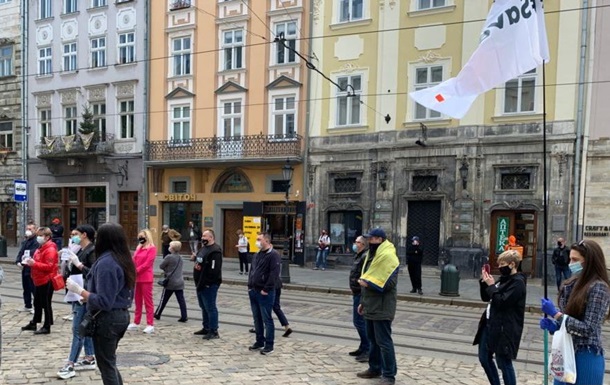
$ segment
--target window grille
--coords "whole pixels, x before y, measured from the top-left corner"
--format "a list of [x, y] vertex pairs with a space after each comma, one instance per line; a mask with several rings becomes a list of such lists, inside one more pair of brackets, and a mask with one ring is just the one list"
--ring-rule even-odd
[[503, 174], [501, 177], [501, 190], [528, 190], [531, 188], [530, 181], [530, 173], [511, 173], [509, 174]]
[[412, 191], [438, 191], [438, 178], [435, 174], [431, 176], [413, 176], [412, 181]]

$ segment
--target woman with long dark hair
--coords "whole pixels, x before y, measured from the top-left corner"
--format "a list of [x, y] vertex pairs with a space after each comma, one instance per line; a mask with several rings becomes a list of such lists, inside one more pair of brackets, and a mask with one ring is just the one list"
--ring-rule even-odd
[[[609, 311], [610, 305], [610, 283], [606, 267], [604, 254], [599, 244], [591, 240], [583, 240], [571, 246], [569, 267], [572, 274], [571, 278], [564, 281], [558, 296], [559, 309], [556, 308], [551, 300], [543, 298], [541, 302], [542, 311], [551, 318], [541, 318], [540, 327], [552, 333], [558, 330], [564, 321], [567, 332], [571, 334], [574, 346], [576, 365], [576, 385], [602, 385], [605, 371], [605, 361], [601, 330], [603, 322], [610, 317]], [[555, 380], [554, 385], [563, 385], [563, 382]]]
[[93, 265], [89, 277], [86, 290], [69, 278], [66, 283], [68, 290], [81, 295], [87, 303], [87, 312], [95, 316], [96, 324], [93, 340], [97, 363], [104, 385], [122, 385], [123, 381], [116, 365], [116, 352], [119, 342], [125, 334], [129, 321], [129, 315], [128, 308], [131, 303], [136, 274], [134, 265], [123, 228], [117, 223], [106, 223], [99, 227], [95, 247], [96, 261]]

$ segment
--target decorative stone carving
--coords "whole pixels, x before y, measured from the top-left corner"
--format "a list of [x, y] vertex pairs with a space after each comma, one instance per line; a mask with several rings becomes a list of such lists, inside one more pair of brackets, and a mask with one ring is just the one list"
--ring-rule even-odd
[[390, 0], [389, 5], [391, 10], [393, 10], [394, 9], [396, 5], [396, 1], [394, 0]]
[[414, 170], [413, 173], [414, 176], [438, 176], [439, 172], [439, 170], [437, 169], [421, 169], [417, 170]]
[[568, 157], [569, 155], [564, 151], [560, 151], [562, 152], [557, 152], [552, 154], [552, 156], [557, 159], [556, 160], [558, 164], [558, 175], [560, 178], [564, 175], [565, 169], [566, 163], [567, 165]]
[[68, 41], [76, 39], [76, 38], [78, 34], [78, 25], [76, 20], [68, 20], [64, 22], [63, 21], [61, 28], [61, 37], [62, 41]]
[[341, 67], [341, 71], [347, 73], [351, 73], [358, 69], [359, 68], [356, 64], [349, 62], [351, 63], [346, 63], [342, 66]]
[[51, 26], [49, 25], [44, 25], [37, 28], [36, 38], [37, 44], [38, 45], [46, 45], [51, 43], [53, 38], [53, 30]]
[[383, 11], [385, 7], [385, 0], [379, 0], [379, 6], [380, 10], [382, 10]]
[[424, 55], [420, 57], [420, 60], [426, 63], [433, 63], [440, 59], [442, 57], [437, 53], [435, 52], [430, 50]]
[[37, 105], [37, 107], [50, 107], [52, 104], [52, 94], [48, 93], [36, 96]]
[[134, 96], [135, 83], [126, 83], [124, 84], [119, 84], [117, 87], [117, 96], [118, 98], [125, 97], [130, 97]]
[[64, 104], [75, 104], [77, 100], [77, 91], [75, 90], [70, 90], [68, 91], [63, 91], [60, 93], [61, 103]]
[[314, 24], [316, 24], [317, 25], [320, 19], [321, 15], [321, 9], [323, 6], [323, 0], [314, 0], [312, 13], [313, 17]]
[[101, 35], [107, 33], [107, 19], [105, 14], [97, 14], [91, 16], [89, 20], [89, 35]]
[[508, 208], [512, 210], [514, 210], [520, 208], [522, 205], [523, 207], [523, 201], [519, 200], [511, 200], [509, 201], [503, 201], [503, 204]]
[[136, 14], [135, 9], [131, 8], [126, 8], [121, 10], [117, 14], [117, 30], [121, 31], [134, 29], [136, 22]]
[[115, 143], [115, 151], [118, 153], [129, 153], [133, 150], [134, 146], [134, 144], [132, 143]]
[[105, 87], [98, 87], [94, 88], [88, 89], [88, 100], [91, 101], [105, 101], [106, 97], [106, 91]]

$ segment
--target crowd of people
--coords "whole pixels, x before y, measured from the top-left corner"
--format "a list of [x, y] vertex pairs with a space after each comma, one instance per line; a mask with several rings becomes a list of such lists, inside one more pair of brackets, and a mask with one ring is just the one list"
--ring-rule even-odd
[[[153, 301], [154, 267], [157, 251], [151, 231], [145, 228], [138, 233], [138, 245], [132, 256], [123, 227], [108, 222], [96, 230], [90, 225], [79, 225], [71, 231], [68, 247], [59, 249], [55, 236], [60, 220], [54, 221], [55, 230], [29, 223], [15, 263], [21, 268], [24, 310], [32, 313], [32, 320], [20, 329], [38, 334], [50, 334], [53, 323], [52, 297], [55, 291], [54, 282], [59, 273], [65, 279], [66, 301], [72, 305], [72, 334], [67, 362], [56, 374], [63, 379], [73, 378], [78, 370], [99, 368], [104, 385], [124, 383], [116, 364], [117, 345], [126, 332], [139, 330], [144, 305], [147, 325], [142, 333], [154, 334], [154, 319], [159, 320], [171, 296], [175, 294], [180, 310], [179, 322], [186, 322], [188, 317], [184, 291], [184, 261], [180, 253], [182, 244], [166, 225], [161, 232], [163, 260], [160, 267], [165, 277], [157, 283], [162, 286], [159, 303], [155, 311]], [[573, 338], [576, 366], [576, 384], [603, 384], [605, 358], [601, 336], [601, 326], [610, 316], [610, 283], [601, 246], [591, 240], [584, 240], [568, 248], [560, 237], [552, 261], [559, 273], [557, 307], [551, 299], [542, 297], [540, 327], [553, 334], [563, 327]], [[395, 247], [382, 228], [375, 228], [355, 239], [352, 249], [354, 256], [348, 283], [352, 293], [353, 324], [359, 336], [358, 348], [348, 353], [358, 362], [367, 363], [368, 369], [356, 373], [358, 378], [379, 379], [379, 384], [395, 384], [397, 368], [391, 324], [396, 316], [399, 261]], [[518, 248], [508, 248], [495, 259], [500, 276], [497, 280], [485, 266], [481, 271], [480, 287], [481, 299], [486, 303], [473, 344], [478, 346], [479, 361], [491, 385], [512, 385], [517, 383], [513, 362], [517, 357], [523, 331], [527, 285], [526, 275], [521, 270], [522, 256]], [[256, 239], [257, 251], [249, 262], [249, 244], [242, 231], [238, 231], [238, 251], [240, 255], [240, 274], [248, 274], [247, 286], [254, 327], [250, 330], [256, 338], [248, 350], [267, 355], [274, 353], [275, 337], [274, 312], [284, 329], [284, 338], [293, 332], [281, 306], [281, 258], [268, 233], [259, 233]], [[194, 332], [205, 340], [220, 339], [217, 300], [222, 280], [223, 252], [212, 229], [201, 231], [190, 223], [189, 244], [194, 235], [200, 236], [201, 247], [191, 245], [194, 283], [202, 318], [202, 328]], [[409, 238], [406, 255], [413, 293], [422, 294], [421, 267], [424, 252], [417, 235]], [[320, 236], [315, 266], [319, 269], [326, 269], [327, 234], [324, 230]], [[134, 305], [133, 319], [128, 311]]]

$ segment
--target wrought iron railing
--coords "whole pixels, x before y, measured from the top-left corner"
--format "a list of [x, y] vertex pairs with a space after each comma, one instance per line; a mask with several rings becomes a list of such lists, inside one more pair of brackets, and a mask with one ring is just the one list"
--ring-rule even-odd
[[266, 135], [261, 134], [257, 135], [224, 137], [198, 138], [194, 139], [176, 140], [146, 141], [146, 150], [149, 161], [184, 160], [242, 159], [250, 159], [274, 157], [297, 157], [301, 155], [302, 136], [296, 134], [286, 135]]
[[72, 136], [56, 136], [41, 138], [41, 143], [36, 146], [38, 157], [42, 158], [65, 157], [78, 156], [99, 155], [108, 154], [114, 152], [114, 134], [105, 134], [102, 139], [94, 137], [87, 147], [86, 140], [79, 134]]

